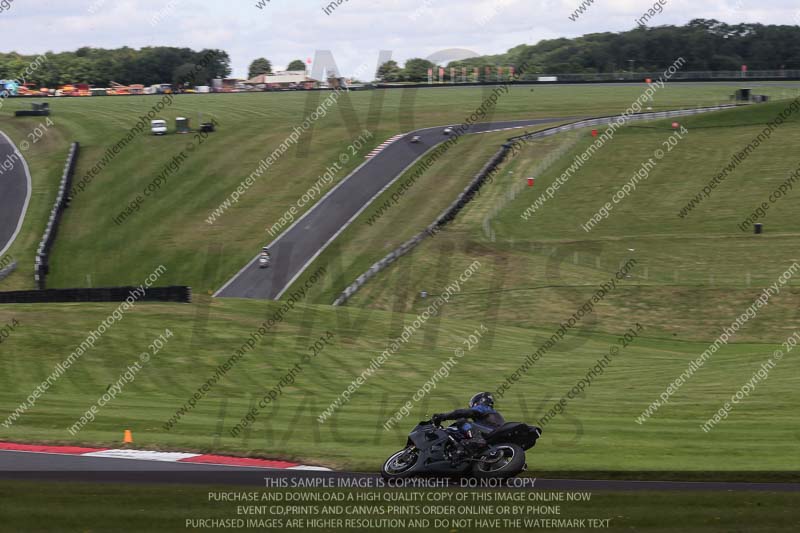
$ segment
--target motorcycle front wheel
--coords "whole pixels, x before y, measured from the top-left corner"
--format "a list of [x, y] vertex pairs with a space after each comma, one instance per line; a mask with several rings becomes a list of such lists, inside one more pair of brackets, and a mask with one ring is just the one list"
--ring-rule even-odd
[[408, 477], [414, 475], [418, 469], [419, 453], [415, 448], [410, 447], [399, 451], [386, 460], [381, 469], [381, 474], [384, 479], [401, 478]]
[[477, 461], [473, 466], [473, 473], [476, 477], [485, 478], [506, 478], [515, 476], [524, 470], [525, 466], [525, 452], [521, 447], [515, 444], [500, 444], [489, 448], [480, 455]]

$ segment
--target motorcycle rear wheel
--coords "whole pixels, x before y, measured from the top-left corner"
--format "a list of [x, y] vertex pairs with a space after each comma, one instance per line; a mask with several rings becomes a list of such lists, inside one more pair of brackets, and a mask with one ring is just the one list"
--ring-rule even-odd
[[394, 454], [386, 460], [381, 469], [381, 474], [384, 480], [402, 478], [413, 476], [417, 472], [419, 464], [419, 453], [413, 446], [399, 451]]
[[526, 462], [525, 457], [525, 451], [518, 445], [509, 443], [493, 446], [484, 452], [478, 457], [478, 461], [473, 466], [473, 476], [481, 478], [507, 478], [515, 476], [524, 470]]

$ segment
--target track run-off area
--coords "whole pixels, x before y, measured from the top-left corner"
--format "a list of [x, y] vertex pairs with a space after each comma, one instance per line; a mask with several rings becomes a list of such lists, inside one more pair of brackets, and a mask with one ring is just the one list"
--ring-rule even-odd
[[[312, 262], [377, 198], [419, 160], [449, 138], [444, 132], [448, 125], [419, 129], [396, 137], [346, 177], [268, 245], [272, 259], [270, 268], [260, 268], [257, 255], [213, 295], [216, 297], [267, 299], [279, 299]], [[560, 117], [471, 124], [465, 128], [463, 135], [519, 130], [554, 122], [576, 120], [577, 117]], [[577, 128], [609, 123], [624, 116], [618, 116], [582, 119], [578, 122], [529, 134], [531, 139]], [[673, 113], [692, 114], [718, 110], [728, 106], [635, 114], [625, 117], [624, 121], [657, 119], [669, 116]]]

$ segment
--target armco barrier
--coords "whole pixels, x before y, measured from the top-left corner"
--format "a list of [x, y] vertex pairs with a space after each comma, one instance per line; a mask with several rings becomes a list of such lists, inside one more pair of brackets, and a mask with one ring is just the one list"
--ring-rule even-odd
[[[520, 143], [557, 134], [566, 131], [609, 124], [620, 119], [622, 115], [587, 119], [510, 138], [481, 170], [452, 204], [427, 228], [404, 243], [374, 264], [345, 289], [333, 303], [334, 307], [342, 305], [370, 279], [417, 246], [427, 236], [434, 235], [446, 224], [454, 219], [467, 203], [472, 200], [486, 180], [505, 159], [514, 146]], [[736, 107], [735, 105], [722, 105], [713, 107], [649, 113], [642, 113], [628, 116], [625, 122], [643, 120], [652, 120], [690, 115]]]
[[[22, 291], [0, 292], [0, 304], [27, 303], [59, 303], [82, 302], [123, 302], [131, 295], [132, 291], [141, 289], [132, 287], [89, 288], [61, 289], [30, 290]], [[189, 303], [191, 299], [191, 288], [186, 286], [169, 286], [165, 287], [152, 287], [145, 289], [145, 295], [137, 297], [136, 301]]]
[[7, 277], [13, 272], [15, 271], [18, 265], [17, 261], [12, 261], [10, 264], [0, 270], [0, 282]]
[[442, 226], [453, 220], [457, 214], [475, 195], [488, 177], [506, 157], [507, 153], [511, 148], [511, 144], [504, 144], [501, 148], [492, 158], [476, 175], [451, 205], [447, 208], [424, 230], [401, 245], [382, 259], [374, 264], [354, 282], [344, 290], [334, 302], [334, 306], [342, 305], [370, 279], [389, 265], [413, 249], [425, 238], [438, 232]]
[[37, 251], [35, 262], [35, 280], [39, 289], [44, 289], [46, 285], [46, 277], [49, 272], [49, 256], [57, 234], [59, 224], [64, 210], [69, 204], [69, 196], [79, 150], [79, 142], [74, 142], [71, 146], [63, 172], [55, 203], [51, 211], [45, 231]]

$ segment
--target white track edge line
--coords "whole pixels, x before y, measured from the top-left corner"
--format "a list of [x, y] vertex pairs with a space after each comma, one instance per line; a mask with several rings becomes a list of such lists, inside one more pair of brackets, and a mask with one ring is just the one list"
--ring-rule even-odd
[[5, 138], [18, 156], [22, 162], [25, 171], [27, 183], [27, 192], [25, 201], [15, 230], [5, 247], [0, 252], [0, 256], [6, 253], [14, 243], [22, 228], [32, 195], [32, 180], [29, 168], [26, 160], [15, 144], [4, 131], [0, 130], [0, 134]]
[[[267, 245], [267, 247], [272, 247], [284, 237], [292, 229], [297, 225], [312, 212], [329, 196], [359, 171], [367, 164], [373, 160], [369, 159], [363, 162], [344, 178], [322, 197], [308, 210], [299, 218]], [[239, 276], [253, 265], [258, 259], [261, 254], [257, 254], [252, 260], [243, 267], [233, 276], [219, 289], [211, 297], [216, 297], [236, 280]], [[404, 136], [408, 134], [401, 134]]]
[[[372, 204], [372, 202], [384, 192], [422, 159], [426, 155], [436, 148], [450, 139], [449, 136], [440, 142], [433, 145], [425, 152], [413, 161], [362, 206], [360, 210], [356, 213], [314, 254], [280, 292], [275, 298], [277, 301], [305, 271], [308, 267], [356, 218]], [[422, 129], [416, 131], [422, 131], [439, 129], [442, 127], [432, 127]], [[480, 134], [485, 132], [475, 132], [473, 133], [466, 133], [462, 135]], [[539, 119], [529, 119], [532, 120], [541, 120]], [[321, 199], [318, 204], [322, 203]]]

